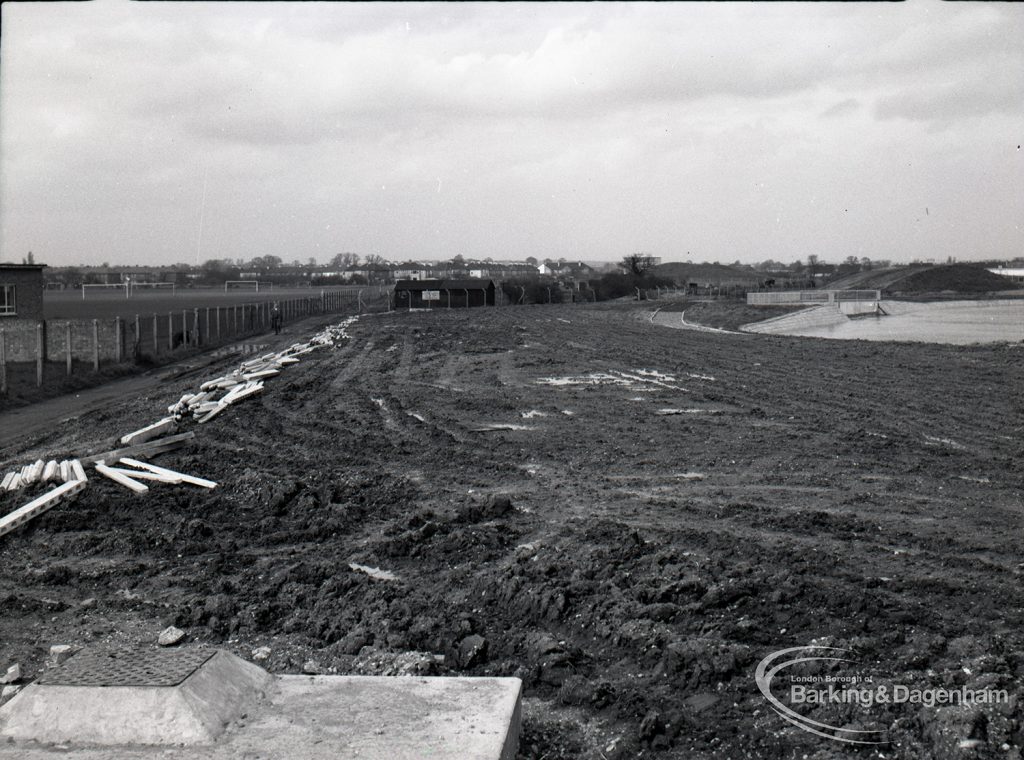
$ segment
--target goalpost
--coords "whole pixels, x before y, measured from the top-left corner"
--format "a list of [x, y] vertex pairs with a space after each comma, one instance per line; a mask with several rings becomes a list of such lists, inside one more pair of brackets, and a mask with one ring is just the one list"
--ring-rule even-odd
[[232, 288], [237, 289], [252, 289], [258, 293], [260, 289], [260, 283], [255, 280], [235, 280], [233, 281], [229, 280], [225, 282], [225, 292]]
[[91, 288], [102, 290], [118, 290], [123, 289], [126, 298], [129, 298], [129, 292], [130, 284], [126, 282], [122, 283], [92, 284], [83, 283], [81, 286], [82, 290], [82, 299], [85, 300], [87, 290]]

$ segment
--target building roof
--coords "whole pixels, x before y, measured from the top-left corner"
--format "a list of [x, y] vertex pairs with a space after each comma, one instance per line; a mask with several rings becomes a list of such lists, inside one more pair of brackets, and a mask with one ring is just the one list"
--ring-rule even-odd
[[421, 291], [426, 290], [455, 290], [468, 289], [475, 290], [486, 289], [494, 286], [493, 280], [482, 278], [466, 278], [464, 279], [451, 279], [441, 280], [437, 279], [417, 280], [401, 280], [396, 283], [395, 290]]
[[0, 262], [0, 269], [11, 270], [36, 270], [40, 271], [48, 265], [42, 264], [26, 264], [6, 263]]

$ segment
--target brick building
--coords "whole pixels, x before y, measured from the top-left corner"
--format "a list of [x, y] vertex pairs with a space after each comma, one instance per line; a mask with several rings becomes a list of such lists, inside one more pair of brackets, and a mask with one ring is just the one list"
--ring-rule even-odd
[[32, 264], [8, 264], [0, 263], [0, 327], [6, 322], [26, 320], [40, 322], [43, 318], [43, 294], [44, 286], [43, 269], [46, 265]]

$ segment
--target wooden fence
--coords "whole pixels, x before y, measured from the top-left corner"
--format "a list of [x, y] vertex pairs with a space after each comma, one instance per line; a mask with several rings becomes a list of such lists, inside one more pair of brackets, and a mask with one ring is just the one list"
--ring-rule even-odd
[[[271, 330], [272, 301], [207, 307], [135, 315], [132, 319], [23, 321], [18, 323], [0, 321], [0, 394], [6, 394], [15, 374], [23, 383], [31, 373], [8, 371], [35, 364], [35, 385], [43, 386], [45, 376], [53, 376], [57, 366], [65, 377], [85, 372], [98, 372], [102, 365], [144, 361], [155, 363], [172, 360], [181, 350], [217, 346]], [[309, 316], [332, 313], [359, 313], [390, 308], [386, 297], [364, 298], [361, 292], [354, 296], [340, 292], [324, 292], [319, 295], [277, 301], [284, 324]]]

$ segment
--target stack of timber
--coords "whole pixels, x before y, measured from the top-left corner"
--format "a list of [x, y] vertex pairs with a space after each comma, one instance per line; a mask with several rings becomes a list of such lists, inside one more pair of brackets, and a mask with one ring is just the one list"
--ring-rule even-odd
[[216, 482], [154, 465], [144, 460], [186, 444], [195, 438], [195, 432], [178, 432], [187, 416], [201, 424], [209, 421], [229, 407], [263, 391], [265, 380], [277, 376], [283, 369], [300, 362], [300, 357], [320, 348], [333, 347], [350, 338], [346, 329], [360, 317], [354, 316], [322, 330], [305, 343], [295, 343], [281, 351], [267, 354], [244, 362], [232, 372], [202, 383], [198, 391], [181, 396], [178, 401], [167, 407], [168, 416], [118, 438], [118, 448], [69, 460], [37, 460], [19, 469], [5, 473], [0, 484], [0, 494], [17, 491], [32, 485], [59, 481], [59, 485], [0, 519], [0, 537], [60, 503], [80, 493], [88, 483], [84, 466], [91, 466], [99, 474], [139, 495], [149, 493], [149, 483], [185, 484], [206, 488], [216, 488]]

